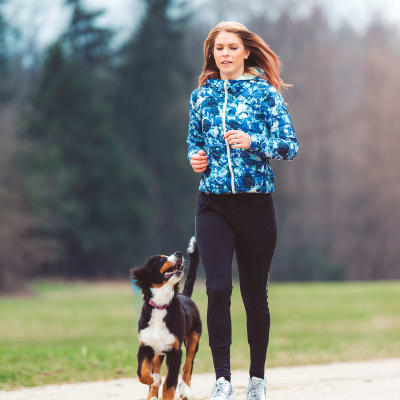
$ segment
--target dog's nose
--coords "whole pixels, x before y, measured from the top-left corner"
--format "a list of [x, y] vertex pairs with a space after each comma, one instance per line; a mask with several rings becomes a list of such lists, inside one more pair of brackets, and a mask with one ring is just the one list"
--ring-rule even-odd
[[173, 254], [178, 257], [182, 257], [182, 252], [178, 251]]

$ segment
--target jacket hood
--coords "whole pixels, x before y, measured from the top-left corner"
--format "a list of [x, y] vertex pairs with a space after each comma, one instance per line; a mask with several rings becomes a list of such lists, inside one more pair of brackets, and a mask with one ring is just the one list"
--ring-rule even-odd
[[[262, 79], [263, 78], [246, 73], [245, 73], [235, 79], [229, 80], [228, 81], [229, 85], [232, 86], [241, 86], [243, 81], [258, 79]], [[203, 87], [210, 87], [219, 88], [224, 87], [224, 82], [225, 80], [214, 78], [210, 78], [204, 83]], [[264, 71], [262, 68], [254, 67], [250, 67], [252, 70], [260, 74], [265, 75]]]
[[[231, 81], [242, 80], [248, 80], [255, 79], [256, 77], [256, 76], [246, 73], [243, 74], [234, 80]], [[265, 75], [264, 71], [262, 68], [254, 67], [250, 67], [253, 71], [262, 75]]]

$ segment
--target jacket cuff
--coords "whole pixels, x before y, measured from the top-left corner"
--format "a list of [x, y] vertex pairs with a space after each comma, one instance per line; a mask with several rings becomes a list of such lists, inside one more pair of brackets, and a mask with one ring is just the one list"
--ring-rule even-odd
[[250, 146], [248, 150], [251, 151], [259, 151], [260, 149], [260, 140], [261, 142], [260, 134], [250, 134]]
[[202, 149], [197, 147], [195, 148], [194, 148], [188, 152], [188, 155], [187, 157], [189, 164], [193, 155], [201, 150]]

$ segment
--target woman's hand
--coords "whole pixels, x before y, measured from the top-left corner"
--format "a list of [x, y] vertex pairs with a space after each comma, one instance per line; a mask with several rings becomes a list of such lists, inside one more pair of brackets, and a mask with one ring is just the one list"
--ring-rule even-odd
[[251, 142], [250, 135], [239, 130], [231, 130], [226, 132], [224, 136], [224, 138], [228, 140], [229, 145], [231, 145], [233, 149], [234, 148], [240, 148], [249, 149]]
[[205, 152], [204, 150], [200, 150], [200, 151], [194, 154], [191, 158], [191, 159], [190, 163], [194, 171], [195, 172], [200, 173], [205, 171], [208, 165], [208, 157]]

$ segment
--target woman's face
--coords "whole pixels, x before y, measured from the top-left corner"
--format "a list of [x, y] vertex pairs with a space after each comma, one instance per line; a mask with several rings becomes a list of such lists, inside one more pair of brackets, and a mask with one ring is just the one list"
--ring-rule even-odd
[[235, 79], [244, 73], [244, 60], [248, 58], [250, 51], [245, 49], [242, 40], [238, 34], [224, 31], [222, 31], [217, 36], [214, 43], [213, 53], [216, 64], [220, 71], [221, 79]]

